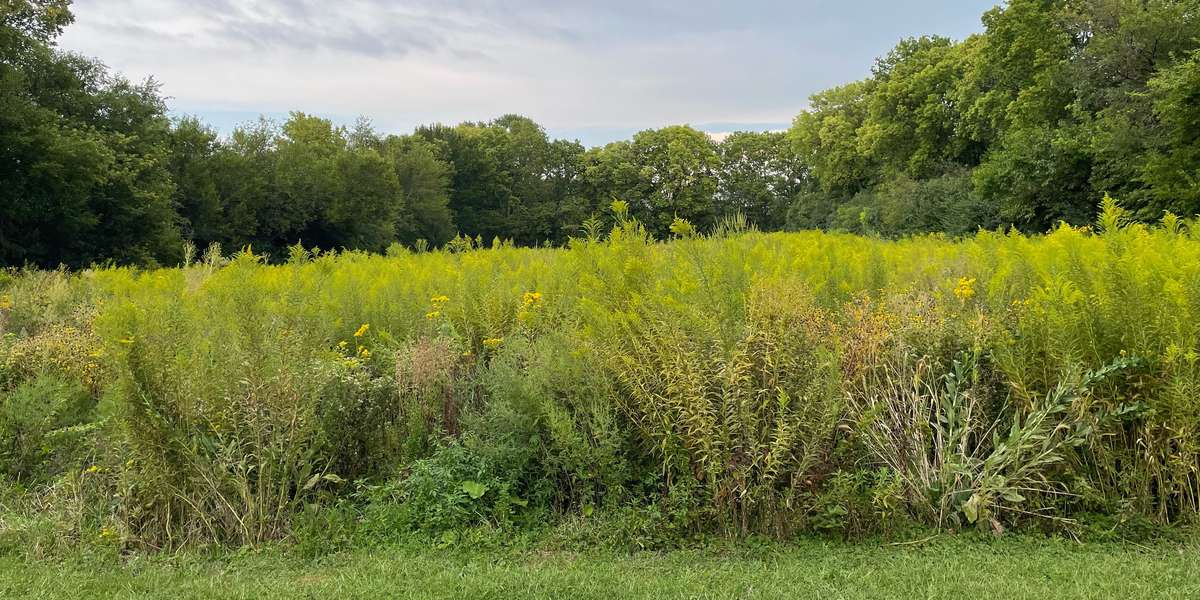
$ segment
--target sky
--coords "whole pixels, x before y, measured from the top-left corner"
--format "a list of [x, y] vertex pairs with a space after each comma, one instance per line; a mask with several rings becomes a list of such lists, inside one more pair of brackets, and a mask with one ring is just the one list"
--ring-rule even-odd
[[421, 124], [488, 120], [507, 113], [523, 114], [544, 125], [551, 135], [599, 145], [647, 128], [685, 123], [710, 132], [785, 129], [814, 92], [867, 76], [873, 61], [905, 37], [933, 34], [959, 39], [981, 30], [980, 16], [1000, 0], [747, 0], [719, 2], [711, 0], [265, 0], [75, 0], [76, 21], [59, 41], [63, 48], [95, 57], [130, 79], [156, 78], [174, 115], [196, 115], [224, 132], [261, 114], [279, 120], [296, 109], [347, 124], [366, 116], [381, 132], [404, 133]]

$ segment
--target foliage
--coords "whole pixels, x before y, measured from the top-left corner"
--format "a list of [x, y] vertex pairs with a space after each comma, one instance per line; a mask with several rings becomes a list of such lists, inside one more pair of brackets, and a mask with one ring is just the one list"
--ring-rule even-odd
[[876, 62], [868, 78], [814, 94], [787, 132], [736, 132], [719, 142], [685, 124], [646, 130], [604, 147], [586, 149], [576, 141], [553, 139], [532, 119], [511, 113], [489, 121], [420, 126], [409, 135], [382, 135], [364, 119], [349, 128], [297, 111], [281, 125], [264, 120], [243, 125], [224, 138], [193, 117], [167, 120], [165, 102], [152, 79], [136, 85], [108, 72], [99, 62], [58, 51], [54, 40], [74, 18], [63, 0], [9, 0], [0, 29], [0, 133], [0, 265], [78, 268], [107, 261], [138, 266], [171, 265], [189, 260], [198, 248], [252, 249], [275, 263], [285, 260], [291, 247], [373, 251], [440, 248], [460, 238], [487, 245], [498, 239], [521, 246], [564, 245], [615, 200], [621, 200], [655, 238], [667, 238], [678, 218], [704, 233], [737, 214], [761, 230], [830, 229], [893, 237], [938, 231], [956, 236], [1009, 226], [1028, 232], [1047, 232], [1062, 221], [1078, 226], [1093, 221], [1096, 200], [1107, 193], [1120, 196], [1137, 221], [1155, 223], [1168, 211], [1181, 216], [1198, 213], [1195, 97], [1200, 14], [1195, 0], [1012, 0], [983, 14], [984, 31], [959, 41], [933, 36], [904, 39]]
[[129, 547], [174, 547], [196, 543], [257, 544], [294, 535], [304, 541], [323, 522], [348, 539], [393, 539], [397, 531], [449, 537], [477, 525], [509, 531], [570, 522], [580, 538], [606, 540], [619, 531], [630, 547], [660, 548], [697, 534], [886, 533], [909, 523], [942, 528], [1077, 528], [1096, 518], [1163, 525], [1185, 524], [1200, 515], [1197, 291], [1200, 287], [1200, 250], [1187, 221], [1172, 217], [1148, 228], [1109, 197], [1093, 230], [1062, 227], [1045, 237], [982, 231], [963, 241], [916, 235], [902, 241], [822, 233], [762, 234], [733, 219], [707, 237], [676, 223], [677, 240], [658, 244], [620, 201], [612, 205], [615, 227], [560, 249], [481, 248], [465, 240], [452, 249], [379, 255], [293, 251], [287, 263], [272, 265], [249, 253], [207, 256], [179, 269], [14, 273], [4, 287], [6, 334], [0, 366], [0, 421], [9, 433], [3, 455], [7, 478], [37, 485], [39, 502], [71, 516], [59, 530], [85, 539], [104, 527]]

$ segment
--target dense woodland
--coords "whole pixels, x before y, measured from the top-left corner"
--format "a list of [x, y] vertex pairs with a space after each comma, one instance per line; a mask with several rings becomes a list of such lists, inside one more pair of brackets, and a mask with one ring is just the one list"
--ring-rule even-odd
[[509, 114], [488, 122], [422, 126], [408, 135], [384, 135], [364, 120], [351, 129], [297, 111], [282, 125], [265, 120], [244, 125], [225, 138], [195, 118], [171, 118], [156, 81], [129, 82], [98, 61], [57, 49], [55, 39], [72, 20], [68, 0], [1, 0], [0, 5], [0, 265], [178, 264], [189, 247], [244, 248], [283, 259], [289, 246], [381, 251], [396, 243], [417, 248], [441, 246], [460, 235], [488, 243], [497, 237], [522, 245], [561, 244], [614, 199], [621, 199], [654, 236], [666, 237], [676, 216], [704, 230], [725, 216], [740, 213], [761, 230], [823, 228], [895, 236], [937, 231], [954, 235], [1009, 226], [1042, 233], [1061, 220], [1077, 225], [1092, 221], [1099, 199], [1108, 192], [1140, 220], [1200, 213], [1200, 7], [1198, 0], [1012, 0], [983, 15], [984, 32], [959, 42], [934, 36], [904, 40], [876, 62], [868, 78], [816, 94], [786, 133], [735, 133], [719, 143], [687, 125], [650, 130], [598, 149], [551, 138], [529, 118]]

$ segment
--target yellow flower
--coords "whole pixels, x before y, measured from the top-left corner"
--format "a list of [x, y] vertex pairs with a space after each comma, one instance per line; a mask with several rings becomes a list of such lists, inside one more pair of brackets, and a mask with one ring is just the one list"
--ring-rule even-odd
[[498, 348], [503, 342], [503, 338], [487, 338], [482, 341], [483, 346], [489, 349], [494, 350]]
[[4, 310], [12, 308], [13, 303], [12, 299], [10, 295], [0, 295], [0, 310]]
[[344, 350], [348, 348], [348, 342], [344, 340], [343, 340], [338, 343], [339, 348]]
[[105, 541], [109, 541], [113, 540], [117, 538], [117, 533], [112, 529], [108, 527], [103, 527], [100, 531], [99, 536], [101, 540]]
[[94, 474], [100, 472], [100, 467], [96, 465], [92, 465], [87, 468], [84, 472], [86, 474]]
[[369, 324], [363, 323], [357, 330], [354, 334], [354, 337], [358, 338], [362, 338], [366, 333], [369, 329]]
[[976, 283], [976, 278], [961, 277], [959, 280], [957, 285], [954, 290], [954, 295], [963, 301], [969, 300], [975, 296], [974, 284]]
[[523, 297], [523, 301], [525, 306], [529, 306], [540, 303], [542, 299], [542, 294], [539, 292], [526, 292]]
[[441, 315], [440, 311], [433, 311], [426, 313], [425, 318], [429, 320], [432, 320], [437, 318]]
[[448, 297], [444, 295], [436, 295], [431, 298], [431, 302], [436, 306], [439, 306], [449, 301]]
[[371, 353], [369, 349], [365, 348], [361, 348], [359, 352], [359, 356], [365, 359], [370, 357]]

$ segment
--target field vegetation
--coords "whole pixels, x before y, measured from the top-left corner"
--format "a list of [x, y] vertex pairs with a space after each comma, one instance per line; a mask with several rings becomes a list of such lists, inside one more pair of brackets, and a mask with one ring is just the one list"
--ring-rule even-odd
[[474, 526], [514, 532], [567, 523], [575, 536], [634, 549], [668, 547], [697, 536], [886, 535], [918, 528], [1003, 532], [1009, 529], [1131, 537], [1194, 521], [1200, 509], [1200, 356], [1200, 247], [1189, 224], [1170, 217], [1158, 226], [1125, 223], [1125, 212], [1111, 199], [1094, 228], [1061, 227], [1045, 237], [989, 231], [959, 242], [933, 236], [894, 241], [844, 234], [762, 234], [732, 220], [705, 237], [679, 219], [670, 243], [655, 242], [619, 202], [608, 221], [563, 249], [475, 248], [466, 239], [439, 252], [312, 253], [296, 247], [287, 263], [271, 265], [247, 251], [226, 257], [213, 251], [178, 269], [8, 272], [0, 299], [0, 481], [4, 482], [0, 545], [43, 554], [83, 541], [154, 550], [206, 545], [257, 545], [280, 539], [326, 547], [411, 534], [449, 540]]
[[647, 130], [599, 149], [549, 137], [539, 124], [521, 115], [391, 135], [295, 112], [282, 124], [261, 120], [222, 136], [194, 117], [171, 117], [154, 80], [136, 84], [55, 44], [72, 19], [69, 0], [0, 0], [0, 595], [152, 597], [174, 587], [196, 597], [318, 595], [601, 597], [756, 597], [802, 589], [853, 597], [913, 595], [1195, 597], [1195, 527], [1200, 516], [1200, 103], [1200, 4], [1195, 0], [1010, 0], [983, 15], [983, 32], [959, 41], [930, 36], [905, 40], [879, 59], [867, 79], [816, 94], [786, 132], [737, 132], [719, 141], [686, 125]]

